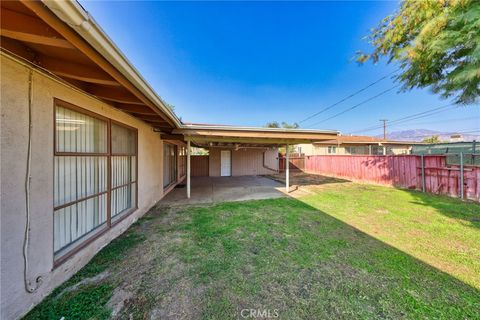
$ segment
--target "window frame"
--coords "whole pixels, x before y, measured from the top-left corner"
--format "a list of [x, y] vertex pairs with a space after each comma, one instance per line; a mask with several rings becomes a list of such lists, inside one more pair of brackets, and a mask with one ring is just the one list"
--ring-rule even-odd
[[[108, 129], [109, 133], [109, 172], [108, 170], [109, 178], [109, 188], [108, 186], [109, 194], [108, 213], [107, 218], [107, 222], [110, 222], [110, 227], [114, 226], [126, 217], [138, 209], [138, 129], [112, 119], [109, 119]], [[111, 186], [112, 182], [112, 176], [111, 178], [112, 170], [112, 165], [111, 161], [114, 156], [135, 156], [135, 179], [128, 183], [114, 187]], [[135, 149], [134, 154], [113, 153], [111, 143], [111, 125], [113, 124], [125, 128], [134, 132], [135, 138]], [[131, 184], [135, 184], [135, 205], [127, 211], [119, 214], [112, 218], [111, 213], [111, 195], [112, 191], [116, 190], [123, 187]]]
[[337, 154], [337, 146], [336, 146], [330, 145], [332, 146], [328, 146], [327, 149], [327, 153], [330, 154]]
[[[52, 166], [53, 172], [52, 176], [54, 188], [55, 184], [55, 157], [60, 156], [70, 156], [74, 157], [83, 156], [106, 157], [107, 165], [107, 187], [106, 191], [92, 195], [63, 204], [55, 206], [55, 198], [51, 199], [53, 203], [52, 218], [55, 219], [55, 211], [98, 196], [106, 194], [107, 200], [107, 204], [106, 221], [80, 237], [56, 252], [67, 251], [59, 256], [56, 253], [54, 247], [55, 226], [52, 222], [52, 238], [53, 268], [56, 268], [97, 239], [138, 209], [138, 185], [139, 181], [138, 172], [138, 129], [94, 112], [54, 97], [53, 102], [53, 161]], [[112, 219], [111, 213], [112, 185], [112, 157], [120, 155], [112, 153], [112, 143], [111, 128], [112, 124], [126, 128], [133, 131], [135, 142], [135, 179], [130, 184], [135, 183], [135, 205], [131, 208], [124, 212], [119, 214]], [[75, 152], [57, 152], [57, 133], [56, 110], [57, 106], [77, 112], [105, 122], [107, 127], [107, 148], [106, 152], [81, 153]], [[118, 185], [115, 189], [119, 188]]]
[[178, 174], [179, 176], [179, 160], [178, 147], [176, 144], [164, 141], [163, 144], [163, 151], [162, 158], [163, 166], [165, 166], [165, 145], [169, 145], [168, 146], [173, 148], [174, 156], [175, 160], [174, 169], [174, 173], [176, 173], [172, 176], [175, 178], [171, 181], [170, 181], [168, 185], [164, 185], [163, 186], [165, 177], [162, 173], [162, 180], [163, 189], [164, 193], [168, 191], [171, 187], [177, 183], [179, 179]]
[[364, 154], [363, 149], [359, 149], [363, 147], [359, 146], [345, 146], [345, 153], [349, 155], [362, 155]]
[[182, 180], [186, 175], [186, 161], [187, 163], [186, 147], [182, 145], [178, 145], [180, 146], [177, 146], [178, 153], [177, 157], [178, 167], [178, 174], [177, 176], [179, 180]]

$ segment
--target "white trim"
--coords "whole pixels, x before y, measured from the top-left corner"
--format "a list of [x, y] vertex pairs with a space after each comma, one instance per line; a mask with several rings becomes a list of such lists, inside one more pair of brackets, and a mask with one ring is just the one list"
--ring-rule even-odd
[[285, 184], [286, 192], [288, 194], [290, 190], [289, 173], [290, 173], [289, 166], [289, 144], [286, 144], [285, 170], [285, 180], [286, 186]]
[[227, 176], [232, 176], [232, 151], [229, 149], [225, 150], [221, 150], [220, 153], [220, 176], [224, 177]]
[[338, 135], [340, 131], [332, 130], [325, 130], [303, 129], [297, 129], [275, 128], [260, 127], [240, 126], [214, 125], [188, 125], [183, 124], [180, 129], [191, 130], [207, 130], [230, 131], [259, 131], [268, 132], [291, 133], [319, 133], [334, 134]]

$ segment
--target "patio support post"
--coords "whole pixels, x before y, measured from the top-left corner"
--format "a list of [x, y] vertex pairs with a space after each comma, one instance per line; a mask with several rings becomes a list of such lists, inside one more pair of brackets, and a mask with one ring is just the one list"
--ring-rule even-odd
[[187, 196], [188, 200], [190, 198], [191, 190], [191, 150], [190, 141], [188, 138], [187, 143]]
[[289, 190], [289, 153], [288, 148], [289, 150], [289, 146], [287, 143], [286, 148], [286, 162], [285, 166], [286, 178], [286, 191], [288, 194]]

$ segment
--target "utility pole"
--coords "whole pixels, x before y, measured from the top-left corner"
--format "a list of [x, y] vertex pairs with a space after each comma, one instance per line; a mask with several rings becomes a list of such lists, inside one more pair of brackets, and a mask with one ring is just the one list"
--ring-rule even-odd
[[389, 120], [385, 119], [381, 119], [378, 121], [382, 121], [383, 123], [383, 139], [386, 140], [387, 138], [387, 121]]

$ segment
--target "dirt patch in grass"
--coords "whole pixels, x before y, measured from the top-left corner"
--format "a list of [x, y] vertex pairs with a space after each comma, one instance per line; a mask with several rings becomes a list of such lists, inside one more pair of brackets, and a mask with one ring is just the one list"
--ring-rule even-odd
[[165, 207], [153, 209], [146, 218], [134, 227], [145, 235], [145, 240], [142, 244], [130, 252], [129, 258], [117, 263], [116, 268], [118, 272], [116, 276], [119, 287], [124, 291], [129, 293], [128, 298], [123, 301], [123, 308], [112, 318], [145, 319], [177, 319], [181, 318], [192, 319], [199, 308], [195, 301], [195, 296], [200, 292], [198, 288], [194, 287], [188, 276], [188, 269], [178, 256], [178, 251], [189, 241], [184, 232], [178, 228], [189, 218], [176, 214], [178, 210]]
[[[290, 180], [289, 178], [290, 183], [293, 188], [298, 187], [302, 187], [309, 186], [314, 188], [319, 187], [323, 185], [347, 183], [351, 182], [351, 181], [344, 179], [319, 175], [314, 175], [310, 174], [300, 171], [290, 171]], [[281, 174], [270, 175], [266, 176], [272, 179], [282, 183], [285, 183], [285, 173], [279, 173]]]
[[131, 251], [145, 239], [143, 235], [138, 233], [132, 228], [127, 231], [121, 236], [113, 241], [99, 252], [89, 263], [67, 281], [52, 292], [47, 298], [28, 313], [24, 318], [27, 319], [59, 319], [63, 318], [68, 319], [106, 319], [110, 317], [111, 310], [107, 304], [119, 282], [117, 276], [117, 267], [127, 258]]

